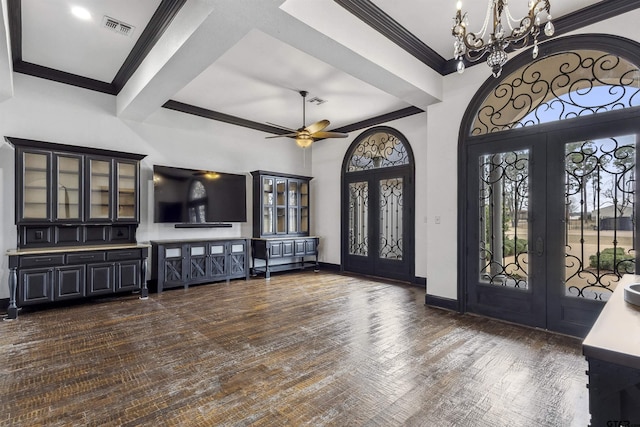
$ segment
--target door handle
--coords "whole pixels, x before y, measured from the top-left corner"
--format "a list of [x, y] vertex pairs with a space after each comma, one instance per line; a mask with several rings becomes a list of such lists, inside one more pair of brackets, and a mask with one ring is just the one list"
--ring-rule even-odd
[[544, 242], [542, 238], [540, 237], [539, 236], [536, 240], [535, 245], [535, 254], [540, 257], [544, 254]]

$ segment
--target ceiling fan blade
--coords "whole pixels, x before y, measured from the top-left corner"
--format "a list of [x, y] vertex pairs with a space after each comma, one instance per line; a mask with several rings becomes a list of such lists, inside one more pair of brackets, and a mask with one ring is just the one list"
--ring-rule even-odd
[[313, 134], [320, 131], [328, 126], [329, 126], [330, 122], [327, 120], [322, 120], [305, 127], [305, 130], [309, 132], [311, 134]]
[[265, 139], [277, 138], [286, 137], [290, 137], [294, 138], [299, 134], [295, 133], [291, 133], [287, 134], [283, 134], [281, 135], [269, 136], [265, 137]]
[[280, 125], [269, 122], [265, 122], [269, 125], [272, 126], [285, 130], [292, 132], [297, 132], [297, 130], [295, 129], [293, 129]]
[[320, 131], [321, 132], [316, 132], [311, 135], [314, 139], [336, 138], [344, 138], [349, 137], [347, 133], [334, 132], [330, 132]]

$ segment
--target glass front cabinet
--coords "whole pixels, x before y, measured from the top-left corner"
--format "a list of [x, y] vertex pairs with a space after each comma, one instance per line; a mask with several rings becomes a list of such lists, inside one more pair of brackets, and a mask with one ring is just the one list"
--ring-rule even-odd
[[251, 172], [253, 179], [254, 208], [253, 217], [253, 237], [271, 237], [304, 236], [309, 234], [309, 183], [312, 178], [302, 176], [277, 174], [272, 172], [258, 171]]
[[142, 155], [13, 138], [7, 138], [8, 142], [15, 146], [16, 164], [16, 223], [19, 229], [18, 248], [66, 245], [110, 243], [117, 241], [133, 241], [135, 237], [135, 228], [139, 222], [139, 165]]

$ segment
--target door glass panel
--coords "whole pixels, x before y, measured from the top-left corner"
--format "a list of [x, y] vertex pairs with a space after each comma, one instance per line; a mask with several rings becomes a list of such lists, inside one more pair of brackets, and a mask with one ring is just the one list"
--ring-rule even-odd
[[136, 198], [135, 192], [136, 172], [136, 168], [135, 164], [129, 163], [118, 163], [117, 166], [118, 170], [117, 175], [117, 186], [118, 190], [117, 199], [117, 206], [118, 218], [131, 219], [135, 218], [136, 210], [135, 200]]
[[80, 183], [81, 165], [80, 158], [72, 157], [56, 156], [57, 166], [57, 181], [58, 187], [57, 219], [80, 219]]
[[528, 279], [529, 193], [529, 149], [480, 156], [479, 245], [480, 283], [527, 290], [529, 286]]
[[379, 180], [380, 215], [380, 221], [379, 226], [380, 238], [379, 258], [402, 260], [403, 250], [403, 178], [392, 178], [390, 179]]
[[23, 187], [23, 218], [28, 219], [46, 219], [48, 216], [47, 212], [48, 198], [48, 162], [46, 154], [28, 153], [24, 153], [24, 169], [23, 174], [24, 180]]
[[90, 162], [90, 217], [93, 219], [106, 219], [110, 218], [110, 161], [105, 161], [92, 159]]
[[565, 144], [565, 275], [564, 279], [565, 295], [575, 297], [607, 301], [622, 275], [635, 273], [635, 153], [636, 135], [618, 137], [574, 142]]
[[350, 255], [355, 255], [368, 256], [368, 182], [356, 182], [349, 184], [349, 241], [348, 250]]

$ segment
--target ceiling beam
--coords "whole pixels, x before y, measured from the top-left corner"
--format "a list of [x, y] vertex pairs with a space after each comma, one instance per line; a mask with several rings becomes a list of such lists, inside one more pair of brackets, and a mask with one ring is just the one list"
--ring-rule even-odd
[[0, 3], [0, 102], [12, 97], [13, 97], [13, 71], [11, 51], [10, 30], [10, 21], [7, 0], [1, 0]]

